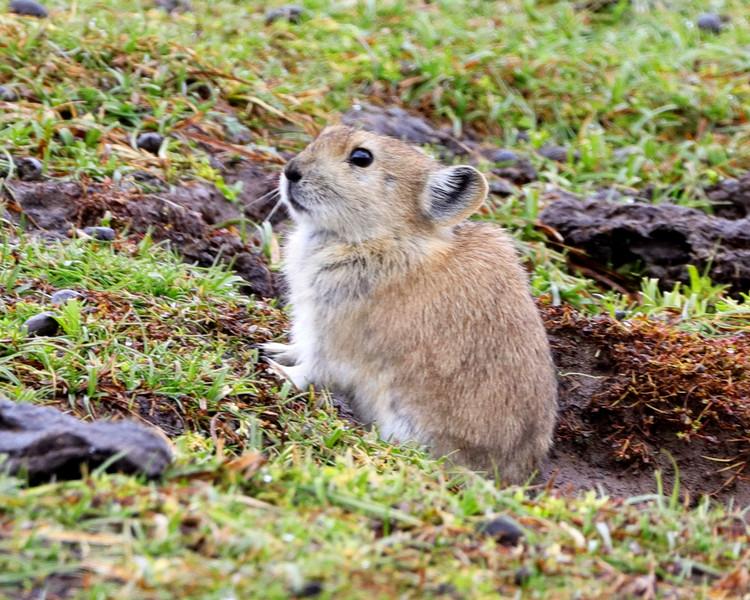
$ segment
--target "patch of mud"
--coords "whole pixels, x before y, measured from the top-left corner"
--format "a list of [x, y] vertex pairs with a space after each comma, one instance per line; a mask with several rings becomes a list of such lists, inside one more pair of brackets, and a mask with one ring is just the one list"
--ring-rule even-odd
[[[711, 216], [699, 210], [671, 204], [652, 204], [633, 200], [616, 202], [598, 198], [582, 199], [562, 191], [557, 191], [546, 196], [552, 202], [540, 215], [540, 223], [555, 230], [562, 236], [565, 245], [582, 250], [592, 260], [604, 266], [611, 265], [614, 269], [628, 265], [639, 265], [646, 276], [658, 278], [664, 286], [671, 287], [677, 281], [688, 281], [687, 265], [694, 265], [702, 272], [707, 269], [713, 281], [729, 285], [734, 293], [750, 290], [750, 217], [733, 219]], [[732, 199], [744, 201], [745, 196], [734, 195]]]
[[722, 338], [706, 338], [677, 330], [669, 325], [647, 321], [620, 322], [605, 316], [590, 319], [568, 308], [541, 306], [559, 374], [560, 414], [553, 452], [543, 473], [556, 489], [567, 492], [598, 488], [613, 496], [625, 497], [657, 492], [654, 470], [661, 469], [665, 494], [671, 493], [677, 464], [682, 496], [695, 500], [706, 494], [725, 501], [731, 498], [742, 505], [750, 505], [750, 474], [741, 466], [750, 456], [750, 438], [746, 435], [750, 424], [750, 336], [743, 334]]
[[277, 293], [272, 276], [259, 251], [254, 224], [269, 218], [273, 224], [286, 217], [283, 207], [277, 205], [277, 175], [256, 164], [241, 160], [225, 169], [225, 181], [230, 184], [242, 181], [242, 187], [235, 202], [228, 201], [213, 184], [195, 182], [172, 188], [145, 172], [137, 178], [153, 192], [143, 193], [132, 186], [116, 188], [99, 184], [87, 186], [78, 183], [61, 181], [29, 182], [6, 182], [6, 212], [10, 219], [48, 237], [63, 238], [72, 235], [76, 229], [98, 224], [107, 211], [113, 215], [113, 225], [119, 230], [139, 234], [150, 233], [157, 242], [166, 241], [188, 261], [206, 267], [219, 260], [231, 263], [234, 270], [247, 282], [246, 291], [264, 297], [274, 297]]

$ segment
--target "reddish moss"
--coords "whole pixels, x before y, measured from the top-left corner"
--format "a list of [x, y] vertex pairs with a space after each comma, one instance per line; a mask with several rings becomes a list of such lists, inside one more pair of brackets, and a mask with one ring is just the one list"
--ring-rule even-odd
[[[748, 479], [750, 457], [750, 334], [745, 332], [719, 337], [711, 337], [684, 331], [667, 323], [645, 318], [636, 318], [621, 322], [605, 316], [588, 317], [568, 307], [550, 307], [542, 303], [541, 307], [558, 365], [561, 369], [561, 398], [562, 412], [558, 436], [563, 439], [594, 432], [598, 439], [606, 439], [615, 461], [656, 464], [656, 454], [664, 445], [693, 446], [703, 449], [701, 458], [714, 461], [717, 471], [724, 470], [727, 485], [736, 479]], [[581, 385], [571, 385], [566, 376], [573, 370], [590, 380], [583, 391]], [[707, 448], [716, 452], [707, 457], [703, 451]]]

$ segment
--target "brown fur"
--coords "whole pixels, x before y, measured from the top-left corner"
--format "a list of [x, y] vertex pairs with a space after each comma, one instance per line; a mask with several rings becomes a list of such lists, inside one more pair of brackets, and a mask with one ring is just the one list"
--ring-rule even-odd
[[[449, 455], [470, 467], [498, 472], [505, 481], [520, 482], [530, 475], [550, 448], [556, 413], [556, 379], [544, 328], [528, 289], [527, 276], [520, 265], [511, 239], [496, 225], [463, 222], [486, 198], [487, 185], [483, 177], [470, 167], [443, 168], [427, 156], [401, 142], [344, 127], [329, 128], [291, 163], [302, 178], [292, 185], [282, 177], [282, 192], [298, 225], [288, 244], [285, 271], [290, 284], [293, 322], [292, 345], [271, 348], [293, 366], [281, 368], [300, 387], [313, 382], [348, 394], [360, 419], [377, 425], [386, 438], [423, 443], [436, 455]], [[371, 166], [362, 169], [346, 161], [356, 147], [368, 148], [376, 158]]]

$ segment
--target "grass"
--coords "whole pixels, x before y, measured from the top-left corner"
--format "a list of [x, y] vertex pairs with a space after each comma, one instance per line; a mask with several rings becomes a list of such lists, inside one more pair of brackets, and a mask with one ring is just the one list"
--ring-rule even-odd
[[[560, 498], [543, 490], [499, 489], [479, 475], [447, 469], [415, 448], [391, 446], [341, 420], [325, 396], [293, 395], [260, 368], [251, 342], [266, 339], [283, 324], [283, 313], [239, 294], [234, 276], [221, 268], [199, 269], [148, 243], [119, 242], [116, 246], [81, 240], [51, 245], [26, 237], [13, 244], [5, 231], [4, 259], [0, 295], [6, 308], [0, 324], [0, 389], [23, 400], [64, 406], [85, 417], [124, 414], [174, 428], [177, 461], [160, 482], [94, 472], [77, 481], [27, 488], [20, 479], [0, 475], [0, 585], [11, 594], [63, 584], [73, 587], [80, 598], [199, 598], [254, 597], [282, 598], [319, 592], [321, 597], [360, 598], [490, 596], [521, 590], [530, 597], [567, 597], [573, 589], [594, 598], [639, 589], [688, 591], [700, 596], [732, 587], [747, 567], [745, 510], [706, 503], [688, 509], [668, 494], [613, 501], [593, 491], [575, 498]], [[87, 298], [56, 309], [65, 333], [54, 338], [26, 338], [21, 331], [25, 318], [49, 307], [48, 293], [61, 287], [84, 291]], [[510, 515], [525, 529], [524, 543], [510, 548], [476, 531], [481, 522], [498, 515]], [[171, 407], [166, 416], [151, 408]]]
[[[264, 4], [227, 2], [197, 3], [193, 12], [167, 15], [144, 0], [124, 8], [120, 2], [86, 0], [74, 3], [50, 2], [51, 20], [38, 20], [0, 16], [0, 52], [7, 58], [0, 67], [0, 82], [23, 93], [25, 100], [7, 107], [0, 119], [0, 142], [17, 152], [44, 157], [47, 173], [119, 179], [137, 167], [158, 168], [171, 178], [189, 175], [203, 159], [195, 147], [195, 126], [222, 139], [244, 124], [256, 133], [252, 146], [296, 150], [333, 114], [348, 108], [355, 99], [401, 103], [451, 127], [456, 135], [473, 130], [495, 144], [512, 145], [529, 152], [542, 171], [542, 179], [580, 192], [602, 185], [640, 187], [655, 184], [657, 197], [671, 196], [685, 203], [700, 203], [703, 184], [750, 167], [747, 121], [750, 91], [746, 75], [750, 60], [743, 48], [750, 42], [747, 11], [742, 0], [726, 0], [719, 9], [732, 19], [726, 31], [718, 36], [698, 30], [694, 22], [704, 2], [641, 2], [600, 13], [576, 10], [570, 2], [512, 1], [498, 7], [493, 3], [443, 1], [414, 8], [407, 2], [341, 4], [309, 1], [301, 24], [264, 23]], [[532, 150], [547, 142], [568, 145], [582, 156], [576, 164], [558, 165], [537, 157]], [[137, 133], [152, 130], [171, 136], [158, 159], [133, 149]], [[529, 142], [514, 141], [520, 130], [528, 133]]]
[[[39, 241], [0, 221], [0, 392], [23, 401], [59, 406], [83, 418], [126, 416], [161, 426], [174, 440], [177, 461], [160, 482], [92, 471], [79, 480], [28, 487], [22, 479], [0, 474], [0, 597], [67, 590], [79, 598], [226, 598], [312, 596], [335, 598], [452, 597], [736, 597], [748, 590], [748, 508], [703, 501], [685, 507], [676, 489], [629, 499], [610, 499], [596, 490], [570, 497], [540, 488], [499, 488], [479, 475], [448, 468], [416, 448], [388, 445], [341, 417], [325, 392], [296, 394], [264, 369], [254, 344], [283, 335], [289, 326], [283, 309], [242, 296], [237, 279], [224, 267], [192, 268], [151, 239]], [[514, 0], [507, 2], [306, 2], [301, 23], [265, 23], [266, 2], [195, 2], [194, 11], [168, 14], [146, 2], [50, 0], [47, 21], [0, 13], [0, 83], [20, 95], [18, 102], [0, 102], [0, 177], [13, 180], [12, 157], [33, 156], [43, 161], [46, 176], [115, 185], [137, 183], [133, 175], [144, 169], [173, 184], [196, 178], [212, 182], [232, 201], [238, 193], [211, 163], [215, 149], [277, 164], [355, 101], [401, 105], [444, 127], [529, 156], [541, 177], [513, 198], [491, 203], [482, 218], [507, 226], [520, 242], [535, 295], [594, 314], [640, 317], [680, 325], [664, 339], [697, 340], [696, 332], [722, 340], [748, 326], [748, 297], [730, 298], [701, 272], [669, 291], [646, 279], [637, 294], [614, 294], [569, 269], [565, 256], [545, 246], [535, 223], [546, 186], [586, 193], [604, 186], [653, 190], [653, 198], [705, 207], [703, 186], [750, 169], [750, 18], [743, 0], [718, 1], [711, 6], [731, 19], [719, 36], [700, 31], [693, 25], [704, 1], [633, 0], [598, 12], [576, 9], [573, 2]], [[478, 532], [480, 523], [499, 515], [512, 517], [525, 530], [522, 543], [509, 547]], [[63, 332], [51, 338], [27, 338], [22, 323], [42, 310], [54, 311]], [[580, 154], [580, 160], [554, 164], [534, 152], [545, 143], [561, 144]], [[136, 148], [137, 135], [150, 130], [167, 136], [157, 156]], [[84, 298], [53, 308], [49, 295], [63, 287], [81, 291]], [[265, 225], [261, 233], [269, 254], [274, 233]], [[646, 405], [660, 407], [658, 393]]]

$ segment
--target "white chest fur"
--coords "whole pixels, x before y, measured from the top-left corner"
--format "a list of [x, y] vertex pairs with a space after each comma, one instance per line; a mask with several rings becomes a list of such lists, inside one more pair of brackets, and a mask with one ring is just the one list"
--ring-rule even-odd
[[289, 285], [290, 297], [290, 302], [292, 306], [292, 326], [291, 337], [298, 359], [297, 363], [308, 365], [312, 368], [317, 361], [319, 341], [316, 314], [316, 304], [314, 278], [320, 259], [316, 256], [314, 236], [304, 225], [298, 225], [290, 237], [286, 248], [285, 273]]

